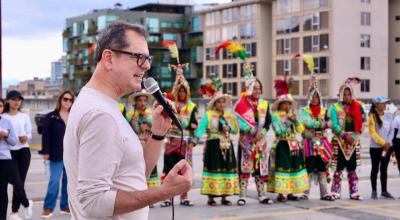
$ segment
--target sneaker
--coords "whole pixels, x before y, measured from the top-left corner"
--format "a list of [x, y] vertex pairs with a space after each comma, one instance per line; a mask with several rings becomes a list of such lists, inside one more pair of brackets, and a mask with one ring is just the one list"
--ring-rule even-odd
[[47, 208], [45, 208], [42, 213], [41, 216], [41, 218], [50, 218], [53, 214], [51, 209]]
[[33, 201], [31, 200], [29, 200], [29, 206], [27, 207], [23, 207], [24, 218], [27, 219], [31, 219], [32, 217], [32, 213]]
[[371, 195], [371, 199], [376, 200], [378, 199], [377, 194], [377, 192], [376, 191], [372, 191]]
[[70, 210], [68, 207], [63, 209], [59, 212], [64, 215], [69, 215], [70, 214]]
[[18, 216], [18, 213], [11, 213], [9, 220], [21, 220], [23, 219]]
[[382, 192], [381, 197], [386, 199], [390, 199], [394, 200], [395, 198], [388, 192]]

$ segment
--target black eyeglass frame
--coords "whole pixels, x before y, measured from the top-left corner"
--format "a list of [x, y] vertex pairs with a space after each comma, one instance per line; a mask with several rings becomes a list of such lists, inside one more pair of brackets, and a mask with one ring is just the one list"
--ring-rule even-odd
[[[151, 66], [153, 58], [153, 56], [148, 56], [142, 53], [132, 52], [125, 51], [117, 49], [109, 48], [111, 51], [124, 54], [129, 55], [133, 58], [136, 58], [137, 60], [137, 65], [140, 67], [142, 67], [145, 63], [147, 60]], [[141, 60], [141, 62], [138, 61]]]

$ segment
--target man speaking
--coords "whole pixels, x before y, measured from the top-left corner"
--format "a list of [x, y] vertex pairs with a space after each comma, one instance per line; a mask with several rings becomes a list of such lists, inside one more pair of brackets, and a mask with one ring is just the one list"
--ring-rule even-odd
[[117, 101], [123, 96], [133, 91], [139, 91], [144, 73], [150, 68], [151, 60], [146, 39], [147, 32], [142, 26], [130, 24], [122, 21], [116, 21], [107, 26], [99, 35], [95, 54], [96, 68], [90, 80], [81, 90], [70, 112], [64, 139], [64, 161], [67, 173], [71, 214], [73, 220], [111, 219], [120, 220], [146, 220], [148, 216], [148, 205], [161, 201], [186, 192], [191, 188], [192, 182], [191, 168], [186, 161], [182, 160], [171, 170], [159, 188], [148, 190], [146, 184], [146, 180], [158, 160], [163, 142], [163, 137], [171, 126], [171, 120], [161, 114], [163, 109], [162, 105], [156, 105], [153, 112], [152, 137], [142, 146], [138, 138], [120, 112]]

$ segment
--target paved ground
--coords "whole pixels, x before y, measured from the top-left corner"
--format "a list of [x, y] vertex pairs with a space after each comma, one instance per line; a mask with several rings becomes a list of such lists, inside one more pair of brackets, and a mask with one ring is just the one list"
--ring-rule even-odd
[[[220, 206], [211, 208], [206, 205], [206, 197], [199, 194], [199, 190], [202, 167], [202, 145], [197, 146], [194, 151], [194, 163], [195, 183], [190, 194], [191, 199], [195, 202], [195, 206], [190, 208], [177, 205], [175, 208], [175, 220], [186, 220], [189, 218], [192, 220], [204, 219], [225, 220], [248, 219], [256, 220], [261, 219], [322, 219], [327, 220], [332, 219], [336, 220], [355, 219], [372, 219], [376, 220], [391, 219], [400, 219], [400, 199], [392, 200], [387, 200], [381, 199], [376, 201], [369, 199], [371, 190], [369, 181], [370, 163], [368, 155], [368, 145], [369, 141], [368, 137], [364, 134], [362, 141], [364, 148], [362, 153], [363, 161], [360, 173], [360, 191], [365, 200], [361, 202], [347, 200], [348, 190], [347, 183], [344, 182], [343, 189], [342, 200], [331, 202], [320, 201], [318, 195], [317, 187], [313, 186], [311, 193], [312, 197], [309, 201], [293, 202], [289, 202], [282, 204], [262, 205], [257, 202], [254, 183], [250, 189], [250, 197], [245, 207], [239, 207], [235, 205], [230, 207], [226, 207]], [[34, 141], [32, 153], [33, 155], [26, 186], [28, 196], [34, 200], [34, 219], [39, 219], [43, 204], [43, 198], [45, 194], [48, 179], [45, 175], [43, 161], [34, 148], [40, 147], [40, 137], [34, 134]], [[400, 195], [400, 177], [397, 168], [391, 163], [389, 169], [389, 191], [398, 198]], [[171, 208], [161, 208], [158, 203], [155, 208], [150, 210], [150, 220], [167, 219], [172, 219], [172, 213]], [[69, 219], [69, 216], [62, 216], [57, 208], [52, 219], [64, 220]], [[272, 140], [273, 134], [269, 133], [268, 140]], [[238, 197], [231, 197], [230, 199], [235, 202]], [[159, 168], [163, 167], [161, 159], [159, 162]], [[276, 195], [271, 194], [270, 197], [275, 199]], [[378, 179], [378, 191], [380, 188], [380, 183]]]

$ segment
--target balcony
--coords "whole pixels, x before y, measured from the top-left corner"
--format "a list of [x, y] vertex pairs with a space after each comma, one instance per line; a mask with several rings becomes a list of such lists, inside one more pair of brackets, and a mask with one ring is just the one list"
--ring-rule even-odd
[[95, 24], [91, 25], [90, 25], [88, 29], [88, 35], [96, 35], [98, 33], [98, 29], [97, 25], [93, 25]]
[[70, 38], [72, 36], [72, 32], [70, 28], [66, 28], [63, 32], [63, 37], [66, 38]]

